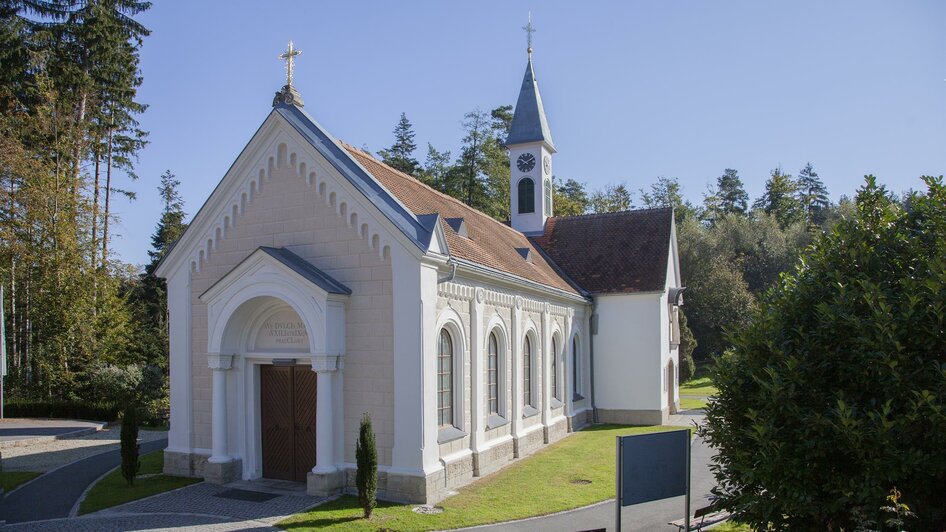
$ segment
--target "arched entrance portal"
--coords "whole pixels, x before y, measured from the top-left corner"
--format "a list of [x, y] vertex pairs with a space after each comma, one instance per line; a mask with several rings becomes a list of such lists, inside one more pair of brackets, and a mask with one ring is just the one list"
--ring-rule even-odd
[[343, 412], [332, 405], [341, 403], [341, 362], [344, 352], [344, 309], [350, 290], [286, 249], [260, 248], [200, 296], [208, 310], [208, 363], [213, 372], [212, 423], [212, 451], [205, 470], [205, 479], [215, 482], [264, 477], [308, 482], [311, 492], [313, 484], [337, 483], [337, 465], [344, 458], [335, 454], [336, 440], [341, 431]]
[[235, 325], [234, 329], [244, 333], [237, 335], [241, 344], [232, 349], [241, 353], [258, 375], [259, 386], [254, 406], [259, 412], [258, 422], [260, 471], [261, 477], [304, 482], [308, 473], [316, 466], [317, 414], [317, 378], [309, 361], [310, 339], [304, 322], [291, 306], [277, 298], [263, 297], [243, 303], [251, 306], [245, 326]]

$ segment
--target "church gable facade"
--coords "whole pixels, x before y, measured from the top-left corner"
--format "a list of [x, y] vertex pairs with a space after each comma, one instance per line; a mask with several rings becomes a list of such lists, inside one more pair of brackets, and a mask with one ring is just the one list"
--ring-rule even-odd
[[[676, 308], [682, 303], [672, 215], [654, 211], [610, 217], [554, 218], [550, 188], [553, 147], [530, 59], [517, 106], [510, 142], [512, 189], [531, 179], [531, 204], [514, 196], [512, 226], [502, 224], [333, 138], [303, 110], [301, 96], [289, 82], [277, 95], [272, 111], [156, 271], [169, 284], [171, 424], [164, 471], [223, 483], [239, 479], [272, 478], [306, 483], [310, 494], [326, 496], [353, 489], [356, 438], [362, 414], [371, 415], [378, 445], [380, 497], [398, 501], [435, 502], [451, 491], [594, 422], [661, 423], [676, 407]], [[604, 283], [581, 257], [590, 250], [606, 254], [614, 233], [626, 250], [609, 261]]]

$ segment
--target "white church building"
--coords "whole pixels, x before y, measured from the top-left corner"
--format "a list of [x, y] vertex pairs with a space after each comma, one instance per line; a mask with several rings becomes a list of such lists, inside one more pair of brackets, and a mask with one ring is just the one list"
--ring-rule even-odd
[[271, 111], [156, 271], [168, 283], [171, 411], [165, 473], [201, 477], [213, 482], [265, 478], [305, 482], [310, 494], [324, 496], [353, 489], [355, 466], [355, 444], [362, 414], [371, 414], [378, 448], [380, 498], [409, 502], [436, 502], [453, 490], [592, 423], [661, 424], [677, 408], [678, 312], [682, 294], [673, 211], [657, 209], [567, 217], [555, 216], [552, 193], [553, 142], [529, 56], [507, 143], [510, 156], [511, 221], [504, 224], [336, 139], [304, 110], [302, 98], [291, 83], [291, 47], [289, 83], [277, 93]]

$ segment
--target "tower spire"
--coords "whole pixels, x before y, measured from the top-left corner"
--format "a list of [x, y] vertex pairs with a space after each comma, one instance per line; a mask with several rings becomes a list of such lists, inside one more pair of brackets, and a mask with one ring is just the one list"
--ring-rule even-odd
[[531, 60], [532, 50], [533, 52], [532, 43], [532, 34], [536, 31], [532, 25], [531, 16], [531, 11], [529, 11], [528, 16], [528, 21], [527, 25], [522, 28], [526, 32], [527, 36], [527, 53], [530, 60]]

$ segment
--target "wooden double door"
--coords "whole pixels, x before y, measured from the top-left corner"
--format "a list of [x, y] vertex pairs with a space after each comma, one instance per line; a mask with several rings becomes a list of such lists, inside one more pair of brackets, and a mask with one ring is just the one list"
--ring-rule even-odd
[[268, 478], [305, 482], [309, 471], [316, 465], [316, 375], [309, 366], [282, 366], [262, 365], [260, 369], [262, 476]]

